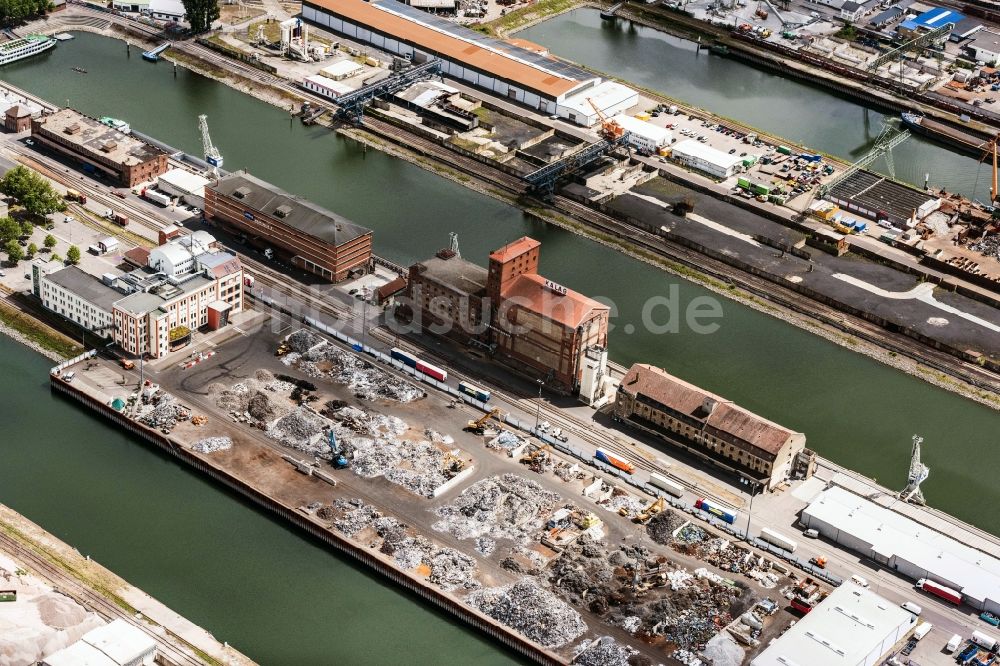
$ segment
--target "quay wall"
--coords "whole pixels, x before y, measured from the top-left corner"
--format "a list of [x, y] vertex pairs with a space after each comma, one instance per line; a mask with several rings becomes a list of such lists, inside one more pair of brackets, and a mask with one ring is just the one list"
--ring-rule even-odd
[[64, 380], [55, 372], [50, 375], [50, 385], [56, 392], [80, 403], [116, 425], [177, 458], [318, 539], [369, 567], [397, 585], [450, 613], [510, 649], [544, 666], [567, 664], [567, 660], [518, 635], [498, 624], [487, 616], [438, 591], [406, 573], [389, 565], [370, 552], [315, 522], [293, 508], [283, 504], [221, 468], [213, 466], [173, 439], [130, 419]]

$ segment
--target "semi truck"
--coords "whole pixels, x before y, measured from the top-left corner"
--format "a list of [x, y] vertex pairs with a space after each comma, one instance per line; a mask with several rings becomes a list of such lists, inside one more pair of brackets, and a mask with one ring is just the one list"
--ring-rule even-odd
[[960, 592], [944, 586], [927, 579], [919, 579], [914, 587], [956, 604], [961, 604], [962, 600], [962, 596]]
[[142, 197], [165, 208], [171, 204], [171, 198], [165, 194], [149, 188], [144, 188], [142, 191]]
[[626, 460], [612, 455], [600, 448], [595, 451], [594, 458], [629, 474], [633, 474], [635, 470], [634, 466]]
[[790, 552], [795, 552], [798, 543], [769, 528], [762, 528], [758, 537], [762, 540]]
[[684, 488], [678, 484], [655, 472], [649, 473], [649, 479], [648, 484], [662, 491], [679, 499], [684, 493]]

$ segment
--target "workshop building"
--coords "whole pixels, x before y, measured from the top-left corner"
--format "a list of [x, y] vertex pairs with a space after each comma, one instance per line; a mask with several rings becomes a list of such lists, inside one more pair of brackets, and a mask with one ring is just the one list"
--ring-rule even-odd
[[[579, 392], [587, 364], [587, 350], [606, 349], [609, 310], [607, 306], [538, 275], [540, 242], [524, 237], [490, 253], [488, 269], [463, 259], [452, 250], [443, 250], [434, 257], [410, 267], [407, 301], [423, 330], [467, 344], [474, 344], [491, 350], [495, 359], [517, 370], [544, 381], [551, 389]], [[602, 368], [587, 375], [603, 376]]]
[[153, 666], [157, 660], [158, 652], [156, 640], [141, 629], [125, 620], [119, 618], [87, 632], [77, 641], [62, 649], [48, 656], [41, 662], [42, 666]]
[[989, 30], [983, 30], [976, 35], [965, 47], [972, 59], [992, 66], [996, 63], [1000, 62], [1000, 34]]
[[672, 148], [672, 158], [683, 165], [718, 179], [725, 179], [737, 172], [743, 161], [743, 157], [736, 154], [729, 154], [693, 139], [689, 139], [676, 143]]
[[574, 65], [557, 60], [516, 44], [492, 39], [463, 26], [423, 11], [418, 7], [390, 0], [306, 0], [302, 6], [302, 19], [363, 44], [369, 44], [380, 50], [419, 64], [436, 57], [442, 64], [441, 73], [508, 100], [522, 104], [546, 114], [557, 115], [583, 125], [590, 125], [597, 121], [597, 115], [586, 99], [591, 98], [605, 115], [613, 115], [638, 104], [638, 93], [613, 81], [607, 81]]
[[70, 109], [63, 109], [54, 113], [31, 120], [32, 138], [49, 148], [79, 161], [84, 171], [106, 175], [122, 186], [133, 187], [141, 183], [152, 181], [168, 171], [168, 156], [166, 152], [133, 136], [125, 134], [94, 119]]
[[342, 281], [352, 275], [367, 273], [371, 264], [372, 231], [319, 206], [284, 191], [243, 171], [239, 171], [220, 178], [205, 188], [205, 217], [236, 234], [245, 236], [255, 245], [271, 249], [287, 263], [334, 282]]
[[6, 109], [4, 118], [6, 131], [16, 133], [27, 131], [31, 128], [31, 123], [32, 117], [37, 114], [33, 109], [25, 105], [20, 104], [16, 104]]
[[769, 490], [788, 478], [797, 455], [804, 450], [806, 437], [755, 414], [721, 397], [705, 391], [650, 365], [634, 364], [620, 382], [615, 403], [614, 419], [641, 429], [685, 450], [717, 467], [759, 484], [764, 489]]

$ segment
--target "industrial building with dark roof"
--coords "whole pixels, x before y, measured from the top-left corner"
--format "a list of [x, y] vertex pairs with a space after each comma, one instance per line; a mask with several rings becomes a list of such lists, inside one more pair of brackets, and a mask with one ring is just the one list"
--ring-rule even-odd
[[62, 109], [54, 113], [31, 120], [32, 137], [47, 147], [79, 160], [84, 170], [104, 173], [113, 178], [121, 185], [130, 187], [153, 180], [168, 170], [168, 156], [166, 152], [139, 139], [112, 128], [96, 119], [84, 115], [71, 109]]
[[220, 223], [231, 231], [248, 237], [254, 244], [269, 248], [293, 265], [335, 282], [345, 279], [354, 272], [367, 271], [371, 258], [372, 231], [317, 205], [288, 193], [242, 170], [219, 178], [205, 188], [205, 218]]
[[615, 418], [666, 440], [717, 466], [770, 489], [788, 477], [797, 456], [805, 447], [806, 436], [772, 422], [721, 397], [694, 386], [658, 368], [645, 364], [634, 364], [619, 384], [615, 405]]

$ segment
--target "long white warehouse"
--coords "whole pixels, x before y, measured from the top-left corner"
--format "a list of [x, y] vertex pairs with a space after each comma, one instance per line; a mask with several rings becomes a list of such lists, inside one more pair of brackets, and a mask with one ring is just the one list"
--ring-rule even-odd
[[862, 587], [850, 582], [846, 582], [833, 590], [830, 595], [767, 647], [762, 653], [752, 660], [751, 666], [874, 666], [913, 627], [916, 617], [899, 606]]
[[801, 522], [831, 540], [893, 569], [913, 580], [926, 578], [961, 592], [964, 601], [974, 608], [1000, 614], [1000, 560], [981, 551], [974, 549], [930, 528], [839, 487], [831, 487], [824, 491], [803, 510]]
[[625, 114], [618, 114], [611, 119], [624, 129], [627, 134], [627, 140], [629, 144], [640, 150], [655, 152], [670, 145], [672, 134], [670, 130]]
[[716, 178], [723, 179], [733, 175], [744, 159], [736, 154], [729, 154], [702, 143], [694, 139], [689, 139], [680, 142], [672, 147], [672, 158], [688, 167], [705, 173]]

